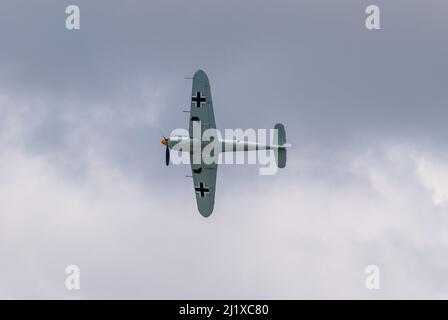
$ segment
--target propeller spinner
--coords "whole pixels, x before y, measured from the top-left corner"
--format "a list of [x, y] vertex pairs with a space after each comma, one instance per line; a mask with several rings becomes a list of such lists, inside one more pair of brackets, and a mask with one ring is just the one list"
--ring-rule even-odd
[[168, 145], [168, 140], [169, 142], [168, 138], [164, 137], [163, 138], [161, 141], [162, 144], [166, 146], [166, 153], [165, 158], [166, 162], [166, 166], [168, 166], [170, 161], [170, 153]]

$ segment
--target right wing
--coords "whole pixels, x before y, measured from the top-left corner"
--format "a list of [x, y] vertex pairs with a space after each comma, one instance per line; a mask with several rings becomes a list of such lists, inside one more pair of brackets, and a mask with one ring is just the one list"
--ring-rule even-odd
[[210, 216], [213, 211], [216, 185], [217, 169], [217, 165], [192, 164], [192, 173], [196, 197], [197, 205], [198, 209], [202, 216], [206, 217]]

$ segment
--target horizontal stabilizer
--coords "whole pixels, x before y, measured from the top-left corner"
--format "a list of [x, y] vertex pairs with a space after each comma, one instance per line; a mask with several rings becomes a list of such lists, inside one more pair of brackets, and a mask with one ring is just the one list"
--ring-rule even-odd
[[275, 158], [278, 168], [285, 168], [286, 164], [287, 156], [287, 152], [286, 148], [280, 148], [275, 150], [274, 149]]
[[280, 147], [274, 149], [274, 152], [275, 158], [278, 168], [285, 168], [286, 164], [287, 157], [286, 142], [286, 134], [284, 125], [280, 123], [279, 123], [274, 126], [275, 131], [274, 132], [274, 144]]
[[282, 145], [286, 143], [286, 134], [285, 129], [283, 124], [279, 123], [275, 125], [274, 129], [276, 129], [274, 136], [274, 144]]

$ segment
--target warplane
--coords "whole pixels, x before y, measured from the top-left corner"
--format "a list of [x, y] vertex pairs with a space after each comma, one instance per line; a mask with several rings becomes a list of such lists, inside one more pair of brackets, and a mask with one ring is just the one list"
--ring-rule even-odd
[[[216, 130], [216, 126], [209, 80], [206, 74], [203, 70], [198, 70], [194, 75], [192, 79], [192, 87], [191, 104], [189, 124], [189, 136], [177, 136], [163, 137], [161, 143], [166, 146], [166, 165], [168, 166], [170, 162], [170, 150], [186, 152], [190, 152], [190, 160], [198, 210], [203, 217], [208, 217], [213, 213], [216, 187], [217, 167], [218, 166], [216, 162], [209, 163], [200, 156], [206, 145], [202, 139], [202, 134], [207, 130]], [[283, 124], [279, 123], [274, 126], [275, 131], [273, 144], [263, 144], [255, 142], [243, 141], [235, 139], [232, 140], [220, 139], [219, 143], [222, 145], [220, 152], [229, 152], [267, 150], [273, 150], [277, 166], [283, 169], [286, 165], [286, 149], [291, 145], [286, 143], [286, 132]], [[200, 131], [200, 135], [199, 139], [195, 137], [194, 132], [199, 125]], [[199, 154], [199, 161], [193, 161], [194, 159]]]

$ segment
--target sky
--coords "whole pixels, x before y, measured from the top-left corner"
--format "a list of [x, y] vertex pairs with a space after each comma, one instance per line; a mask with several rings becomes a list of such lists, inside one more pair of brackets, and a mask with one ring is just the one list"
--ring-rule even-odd
[[[264, 1], [180, 0], [122, 1], [110, 0], [40, 1], [2, 0], [0, 20], [0, 299], [369, 299], [448, 299], [448, 192], [447, 103], [448, 45], [447, 2], [434, 0], [350, 0]], [[223, 165], [219, 167], [214, 213], [205, 220], [197, 211], [189, 165], [165, 166], [161, 137], [178, 128], [188, 128], [187, 110], [190, 104], [191, 77], [198, 68], [206, 71], [210, 80], [217, 128], [272, 128], [278, 121], [285, 124], [289, 148], [287, 166], [271, 177], [258, 174], [259, 165]], [[65, 29], [65, 7], [75, 4], [80, 7], [80, 30]], [[380, 8], [381, 30], [367, 30], [365, 8], [373, 3]], [[66, 290], [67, 265], [78, 265], [81, 273], [81, 290]], [[367, 290], [365, 269], [372, 264], [380, 271], [380, 289]]]

